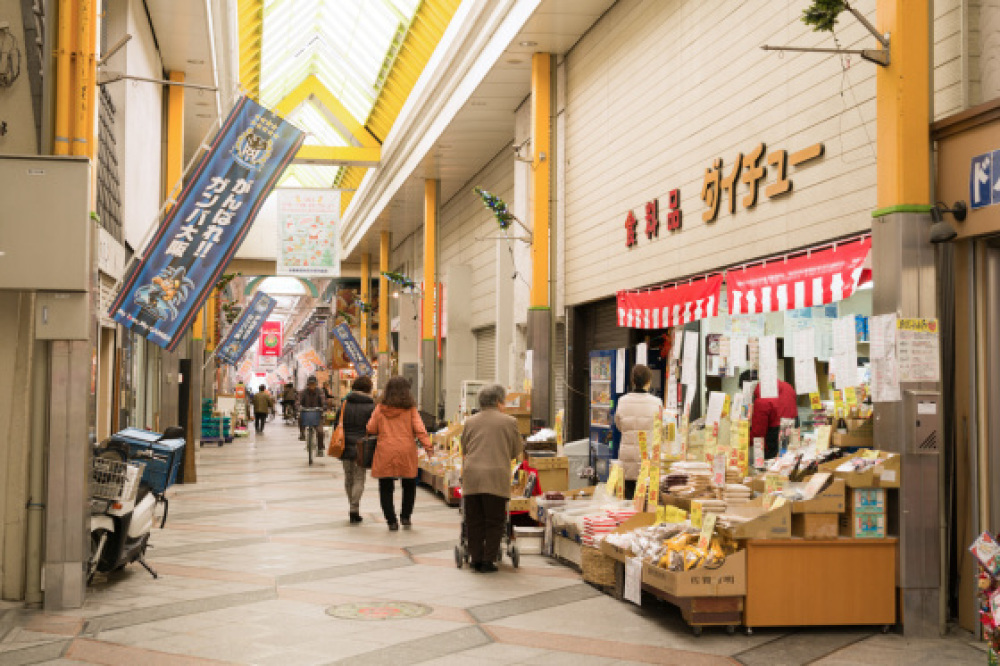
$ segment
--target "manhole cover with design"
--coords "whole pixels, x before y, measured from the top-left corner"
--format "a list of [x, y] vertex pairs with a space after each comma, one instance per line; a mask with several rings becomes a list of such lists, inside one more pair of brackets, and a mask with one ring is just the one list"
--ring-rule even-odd
[[341, 619], [360, 620], [399, 620], [416, 618], [428, 615], [432, 612], [432, 608], [423, 604], [407, 602], [361, 602], [335, 605], [327, 608], [326, 613], [331, 616]]

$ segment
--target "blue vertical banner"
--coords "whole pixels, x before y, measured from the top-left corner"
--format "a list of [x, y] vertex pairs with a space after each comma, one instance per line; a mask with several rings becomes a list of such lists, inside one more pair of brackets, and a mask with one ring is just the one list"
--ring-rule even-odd
[[373, 369], [365, 354], [350, 328], [346, 323], [340, 323], [332, 328], [332, 334], [336, 340], [340, 343], [345, 353], [350, 360], [359, 376], [369, 376], [373, 374]]
[[304, 138], [302, 132], [269, 110], [243, 96], [237, 103], [217, 134], [210, 148], [200, 159], [172, 209], [157, 231], [140, 260], [133, 263], [108, 314], [117, 322], [136, 331], [168, 351], [173, 351], [244, 239], [263, 202], [297, 152]]
[[216, 356], [219, 360], [235, 367], [251, 345], [255, 343], [262, 327], [273, 310], [276, 304], [276, 300], [263, 292], [257, 292], [253, 299], [243, 312], [228, 334], [219, 346]]

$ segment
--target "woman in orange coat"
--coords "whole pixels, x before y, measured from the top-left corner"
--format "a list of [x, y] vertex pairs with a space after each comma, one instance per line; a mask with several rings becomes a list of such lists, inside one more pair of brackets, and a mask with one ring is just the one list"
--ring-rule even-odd
[[400, 520], [404, 526], [409, 527], [415, 500], [418, 464], [416, 439], [430, 452], [432, 448], [430, 439], [416, 408], [408, 380], [399, 375], [388, 380], [382, 399], [372, 414], [367, 426], [368, 433], [378, 436], [372, 467], [372, 477], [378, 479], [381, 505], [389, 529], [395, 531], [399, 529], [394, 502], [394, 479], [400, 477], [403, 497]]

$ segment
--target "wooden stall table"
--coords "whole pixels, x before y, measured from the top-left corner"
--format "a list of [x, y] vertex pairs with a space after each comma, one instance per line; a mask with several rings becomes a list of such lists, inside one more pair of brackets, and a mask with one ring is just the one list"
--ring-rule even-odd
[[828, 540], [794, 539], [747, 541], [747, 592], [744, 619], [748, 634], [755, 627], [790, 626], [875, 625], [890, 626], [896, 623], [896, 580], [898, 539], [888, 537], [880, 539], [841, 538]]

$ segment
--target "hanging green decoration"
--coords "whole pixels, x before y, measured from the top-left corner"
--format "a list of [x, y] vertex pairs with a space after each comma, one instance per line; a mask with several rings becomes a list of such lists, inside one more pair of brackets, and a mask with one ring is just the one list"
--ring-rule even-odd
[[847, 9], [847, 2], [844, 0], [813, 0], [810, 6], [804, 10], [802, 19], [805, 24], [813, 27], [813, 30], [819, 32], [832, 32], [835, 28], [840, 13]]
[[400, 285], [404, 289], [416, 289], [417, 287], [415, 282], [404, 275], [395, 272], [387, 271], [380, 274], [390, 282]]
[[502, 230], [507, 231], [515, 219], [514, 215], [509, 211], [506, 203], [501, 199], [495, 195], [476, 186], [474, 190], [481, 198], [484, 204], [493, 214]]

